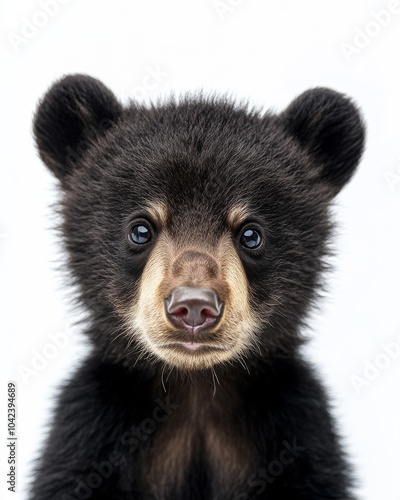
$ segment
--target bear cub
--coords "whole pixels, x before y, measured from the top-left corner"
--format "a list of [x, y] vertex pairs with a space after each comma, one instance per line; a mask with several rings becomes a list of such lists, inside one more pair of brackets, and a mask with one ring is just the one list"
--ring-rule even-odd
[[316, 373], [302, 355], [303, 329], [322, 288], [332, 226], [329, 204], [354, 173], [363, 151], [365, 130], [359, 111], [348, 97], [327, 88], [315, 88], [300, 95], [281, 114], [264, 113], [225, 97], [199, 94], [167, 99], [147, 106], [132, 102], [124, 107], [99, 80], [83, 75], [69, 75], [54, 84], [40, 102], [34, 120], [34, 134], [40, 157], [60, 182], [60, 232], [67, 257], [70, 281], [88, 315], [84, 331], [92, 346], [86, 359], [61, 390], [43, 453], [37, 463], [30, 495], [31, 500], [244, 500], [248, 499], [289, 500], [354, 499], [352, 475], [330, 414], [328, 399]]

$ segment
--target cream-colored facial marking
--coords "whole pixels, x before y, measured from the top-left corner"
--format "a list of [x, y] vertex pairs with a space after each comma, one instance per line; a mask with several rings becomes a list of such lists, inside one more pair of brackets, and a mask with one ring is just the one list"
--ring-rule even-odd
[[[151, 354], [171, 365], [187, 370], [196, 369], [204, 369], [241, 355], [245, 350], [254, 347], [257, 327], [260, 323], [251, 307], [247, 278], [229, 232], [220, 239], [217, 245], [211, 248], [208, 244], [186, 244], [172, 240], [166, 230], [161, 230], [156, 243], [149, 257], [131, 305], [126, 313], [126, 323], [131, 333], [146, 353]], [[201, 286], [214, 289], [224, 303], [222, 315], [218, 322], [205, 333], [206, 341], [202, 337], [203, 346], [197, 349], [184, 348], [187, 340], [182, 341], [187, 334], [171, 323], [165, 312], [165, 301], [176, 286]], [[166, 213], [164, 208], [152, 206], [155, 214], [166, 219]], [[244, 210], [235, 210], [235, 221], [244, 216]], [[206, 273], [207, 262], [212, 263], [212, 272]]]
[[147, 206], [147, 211], [154, 221], [160, 225], [160, 226], [165, 225], [165, 224], [167, 220], [167, 210], [166, 206], [163, 202], [159, 201], [157, 202], [149, 203]]
[[241, 225], [250, 215], [250, 211], [248, 206], [243, 203], [235, 206], [229, 210], [227, 218], [228, 223], [232, 229]]

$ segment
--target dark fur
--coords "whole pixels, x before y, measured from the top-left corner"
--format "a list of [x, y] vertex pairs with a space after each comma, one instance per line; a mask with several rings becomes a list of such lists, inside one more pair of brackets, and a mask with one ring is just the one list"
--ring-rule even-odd
[[[62, 183], [63, 234], [72, 277], [90, 319], [86, 332], [94, 346], [87, 360], [62, 391], [44, 452], [38, 466], [30, 498], [37, 500], [77, 498], [105, 499], [237, 500], [249, 498], [289, 500], [352, 499], [350, 470], [343, 456], [329, 412], [327, 399], [317, 377], [298, 352], [303, 339], [300, 332], [319, 291], [330, 232], [329, 203], [352, 176], [363, 150], [364, 128], [359, 113], [349, 99], [329, 89], [313, 89], [298, 97], [281, 115], [261, 114], [223, 98], [198, 96], [172, 100], [147, 108], [133, 103], [125, 109], [102, 83], [86, 76], [77, 75], [64, 78], [51, 88], [38, 108], [33, 126], [40, 156]], [[253, 305], [261, 313], [263, 324], [259, 352], [247, 352], [246, 367], [238, 360], [215, 367], [215, 375], [210, 371], [187, 373], [162, 371], [163, 364], [149, 354], [149, 359], [141, 359], [125, 335], [120, 310], [130, 300], [132, 288], [139, 280], [150, 250], [135, 254], [126, 244], [126, 225], [145, 200], [165, 200], [169, 210], [169, 230], [175, 239], [191, 231], [198, 238], [216, 240], [226, 229], [225, 215], [231, 206], [244, 199], [258, 212], [256, 221], [266, 229], [267, 249], [255, 258], [238, 249], [251, 288]], [[167, 417], [134, 443], [132, 427], [149, 425], [159, 399], [173, 406], [160, 412]], [[162, 472], [163, 460], [172, 460], [182, 477], [169, 485]], [[291, 463], [279, 468], [276, 462], [287, 445], [301, 448]], [[108, 461], [110, 474], [94, 487], [96, 464]], [[219, 429], [229, 451], [220, 468], [214, 457], [221, 456]], [[92, 486], [90, 493], [76, 490], [78, 479]], [[206, 445], [208, 433], [217, 433], [210, 450]], [[243, 474], [237, 474], [237, 455], [243, 458]], [[160, 461], [159, 470], [149, 470]]]

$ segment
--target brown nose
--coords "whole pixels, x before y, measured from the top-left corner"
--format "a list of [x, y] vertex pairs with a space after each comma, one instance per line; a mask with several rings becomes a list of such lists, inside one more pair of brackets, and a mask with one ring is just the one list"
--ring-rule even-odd
[[183, 327], [190, 333], [196, 333], [201, 330], [214, 324], [218, 319], [221, 313], [223, 304], [214, 290], [206, 288], [182, 286], [173, 289], [170, 295], [165, 301], [167, 314], [172, 323], [179, 327]]

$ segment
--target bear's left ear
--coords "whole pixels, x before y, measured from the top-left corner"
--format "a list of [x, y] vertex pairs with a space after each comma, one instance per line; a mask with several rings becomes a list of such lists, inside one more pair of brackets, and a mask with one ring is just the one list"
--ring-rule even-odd
[[279, 117], [285, 128], [301, 145], [318, 167], [318, 178], [329, 186], [331, 197], [335, 196], [349, 180], [354, 172], [361, 157], [364, 148], [365, 134], [365, 127], [359, 111], [349, 98], [332, 90], [324, 88], [316, 88], [305, 92], [295, 99]]
[[112, 92], [98, 80], [89, 76], [80, 74], [66, 76], [54, 84], [41, 100], [34, 118], [33, 129], [39, 154], [42, 160], [64, 186], [74, 169], [78, 167], [81, 159], [90, 146], [99, 140], [116, 122], [124, 110]]

